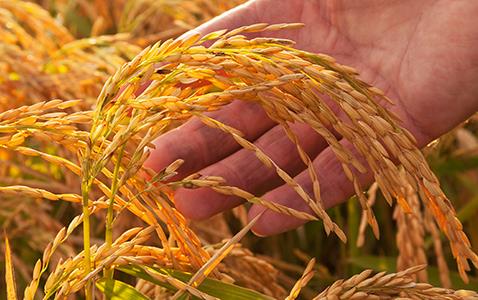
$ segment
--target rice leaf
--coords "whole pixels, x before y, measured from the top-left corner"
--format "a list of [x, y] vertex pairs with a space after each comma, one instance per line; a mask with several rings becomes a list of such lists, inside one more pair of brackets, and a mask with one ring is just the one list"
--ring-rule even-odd
[[454, 174], [461, 173], [478, 168], [478, 157], [475, 156], [471, 157], [447, 157], [446, 160], [431, 163], [433, 171], [440, 176], [445, 176], [445, 175], [449, 176]]
[[[220, 299], [243, 300], [271, 300], [273, 298], [255, 291], [232, 284], [226, 283], [213, 279], [206, 278], [197, 288], [198, 290], [212, 296]], [[130, 275], [150, 282], [172, 291], [177, 291], [177, 288], [150, 275], [148, 272], [152, 273], [156, 273], [159, 275], [172, 277], [186, 283], [192, 278], [193, 274], [169, 269], [161, 268], [146, 267], [142, 266], [131, 265], [129, 266], [123, 266], [116, 269]], [[194, 299], [198, 298], [192, 297]]]
[[130, 299], [145, 300], [150, 299], [137, 290], [132, 286], [123, 282], [117, 280], [113, 280], [111, 286], [106, 286], [111, 284], [104, 279], [103, 279], [95, 283], [97, 287], [102, 293], [104, 293], [107, 298], [111, 300]]
[[8, 238], [5, 233], [5, 276], [7, 291], [7, 299], [10, 300], [15, 300], [17, 299], [16, 292], [16, 285], [15, 281], [14, 272], [11, 255], [11, 250]]

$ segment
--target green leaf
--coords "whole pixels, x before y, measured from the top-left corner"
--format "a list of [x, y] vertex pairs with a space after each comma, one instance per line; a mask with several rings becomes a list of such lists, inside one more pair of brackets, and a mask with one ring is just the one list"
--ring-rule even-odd
[[[207, 278], [197, 287], [198, 290], [212, 296], [220, 299], [243, 300], [269, 300], [274, 299], [268, 296], [252, 290], [216, 280]], [[187, 283], [194, 274], [162, 268], [155, 268], [142, 266], [130, 265], [117, 268], [117, 270], [138, 278], [145, 280], [173, 291], [177, 291], [177, 288], [150, 275], [145, 271], [158, 273], [163, 276], [165, 275], [179, 280], [185, 283]], [[194, 299], [198, 298], [192, 297]]]
[[442, 161], [436, 162], [432, 162], [432, 170], [439, 175], [453, 175], [457, 173], [461, 173], [470, 170], [478, 168], [478, 157], [448, 157], [447, 159]]
[[476, 181], [471, 178], [465, 174], [461, 174], [457, 176], [457, 178], [464, 189], [468, 190], [471, 195], [473, 195], [471, 199], [464, 204], [457, 212], [457, 216], [462, 223], [463, 223], [475, 217], [478, 210], [478, 186], [476, 186]]
[[[361, 256], [348, 260], [354, 265], [356, 265], [365, 269], [372, 269], [377, 272], [384, 271], [391, 272], [395, 272], [396, 268], [396, 258], [392, 257], [366, 256]], [[468, 284], [464, 283], [457, 272], [450, 271], [450, 277], [452, 284], [453, 288], [458, 289], [478, 290], [478, 278], [474, 277], [470, 277], [470, 283]], [[437, 286], [441, 286], [439, 275], [439, 271], [437, 267], [429, 266], [428, 265], [427, 270], [430, 284]]]
[[127, 300], [131, 299], [146, 300], [150, 299], [144, 295], [132, 286], [123, 282], [116, 280], [112, 280], [112, 285], [107, 287], [107, 279], [103, 279], [95, 283], [97, 288], [106, 295], [108, 299], [113, 300], [123, 300], [121, 299]]

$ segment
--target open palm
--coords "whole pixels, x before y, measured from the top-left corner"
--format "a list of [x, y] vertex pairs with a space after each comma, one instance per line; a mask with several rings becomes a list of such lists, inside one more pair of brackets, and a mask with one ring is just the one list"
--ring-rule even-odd
[[[430, 1], [348, 0], [337, 1], [291, 0], [256, 0], [247, 3], [201, 26], [197, 30], [204, 33], [224, 28], [231, 28], [262, 22], [270, 23], [301, 22], [306, 25], [304, 29], [277, 33], [273, 35], [296, 40], [298, 48], [314, 52], [326, 53], [336, 58], [340, 63], [352, 66], [359, 71], [363, 80], [382, 89], [395, 103], [390, 109], [400, 117], [404, 125], [415, 137], [421, 147], [454, 127], [478, 110], [478, 11], [478, 1]], [[235, 185], [257, 194], [265, 194], [263, 198], [302, 210], [308, 210], [307, 206], [295, 192], [283, 183], [274, 171], [263, 166], [252, 153], [242, 149], [229, 137], [216, 130], [207, 127], [193, 119], [176, 130], [169, 132], [156, 141], [156, 148], [147, 164], [158, 171], [179, 157], [187, 160], [180, 170], [182, 176], [197, 171], [205, 175], [218, 175], [224, 177], [230, 185]], [[295, 149], [280, 127], [275, 125], [258, 106], [237, 102], [213, 114], [214, 117], [241, 130], [285, 170], [296, 176], [296, 180], [310, 191], [310, 179]], [[330, 207], [347, 199], [353, 192], [353, 187], [342, 172], [340, 164], [323, 139], [306, 126], [296, 123], [292, 128], [299, 137], [305, 150], [313, 157], [322, 187], [321, 194], [326, 206]], [[194, 190], [179, 190], [176, 195], [176, 207], [190, 218], [204, 218], [242, 203], [240, 199], [222, 195], [205, 188]], [[298, 227], [304, 221], [267, 211], [255, 226], [254, 231], [265, 236]], [[253, 206], [248, 214], [253, 217], [265, 208]], [[360, 179], [363, 185], [371, 181], [371, 174], [363, 174]]]

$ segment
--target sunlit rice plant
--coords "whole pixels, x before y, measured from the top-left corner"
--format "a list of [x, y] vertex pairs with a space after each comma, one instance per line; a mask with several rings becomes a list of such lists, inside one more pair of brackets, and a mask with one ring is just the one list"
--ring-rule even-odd
[[[378, 237], [378, 226], [356, 179], [356, 172], [365, 172], [367, 167], [372, 170], [378, 185], [390, 203], [395, 199], [404, 211], [409, 212], [414, 204], [407, 202], [406, 186], [420, 192], [425, 206], [448, 237], [463, 278], [469, 268], [467, 260], [477, 263], [476, 255], [472, 251], [452, 208], [409, 133], [399, 126], [395, 118], [378, 104], [381, 100], [390, 101], [378, 90], [357, 79], [355, 70], [338, 64], [330, 57], [294, 49], [292, 41], [270, 38], [245, 39], [242, 33], [294, 29], [302, 24], [257, 24], [228, 31], [218, 31], [205, 36], [193, 35], [185, 39], [169, 40], [147, 48], [108, 79], [92, 112], [62, 113], [65, 109], [78, 105], [80, 101], [50, 101], [10, 110], [0, 114], [2, 136], [1, 147], [26, 156], [38, 157], [81, 177], [81, 193], [56, 194], [43, 189], [20, 186], [7, 186], [0, 188], [3, 193], [82, 203], [84, 212], [58, 233], [34, 268], [32, 281], [25, 291], [25, 298], [32, 299], [37, 292], [42, 274], [47, 276], [44, 288], [45, 297], [63, 297], [84, 289], [87, 298], [93, 298], [93, 282], [99, 290], [115, 293], [127, 284], [113, 280], [115, 270], [134, 275], [151, 282], [161, 282], [177, 290], [175, 298], [186, 292], [201, 298], [210, 297], [198, 288], [207, 276], [224, 278], [215, 268], [253, 224], [254, 220], [233, 238], [212, 253], [208, 252], [172, 205], [174, 190], [179, 187], [210, 187], [218, 192], [238, 196], [278, 212], [309, 220], [321, 220], [327, 233], [332, 232], [345, 242], [346, 236], [324, 210], [320, 197], [320, 185], [309, 158], [289, 128], [291, 122], [306, 123], [325, 138], [342, 164], [345, 174], [353, 183], [370, 225]], [[191, 117], [197, 117], [207, 125], [228, 133], [244, 148], [253, 152], [265, 165], [275, 169], [280, 177], [295, 189], [312, 210], [310, 214], [269, 202], [236, 187], [231, 187], [219, 177], [194, 174], [178, 181], [168, 182], [182, 162], [178, 160], [157, 175], [142, 167], [153, 140]], [[273, 120], [280, 124], [297, 147], [314, 183], [313, 196], [309, 194], [239, 131], [207, 116], [205, 112], [219, 109], [234, 100], [258, 102]], [[83, 223], [84, 251], [59, 262], [51, 271], [47, 271], [52, 254]], [[66, 150], [79, 155], [77, 160], [72, 161], [24, 145], [28, 139], [48, 139], [64, 146]], [[113, 240], [112, 229], [114, 220], [122, 210], [128, 210], [148, 225], [132, 228]], [[90, 239], [90, 216], [106, 209], [104, 244], [93, 244]], [[197, 272], [185, 282], [161, 268]], [[356, 153], [330, 133], [332, 127], [355, 147]], [[406, 283], [407, 293], [421, 293], [425, 286]], [[338, 117], [331, 105], [339, 107], [347, 116], [348, 122]], [[148, 246], [153, 234], [160, 245]], [[390, 288], [387, 293], [401, 292], [400, 287]], [[293, 289], [292, 296], [300, 290], [300, 284]], [[393, 157], [401, 163], [401, 168], [392, 161]], [[206, 42], [214, 41], [209, 47], [201, 45]], [[332, 102], [325, 101], [323, 95], [327, 95]], [[452, 291], [445, 294], [456, 296]]]
[[[345, 242], [348, 236], [325, 210], [320, 195], [320, 183], [311, 161], [290, 126], [293, 122], [307, 124], [326, 140], [353, 186], [363, 212], [360, 243], [368, 223], [378, 239], [379, 227], [372, 209], [378, 187], [390, 205], [394, 205], [398, 229], [397, 237], [400, 254], [397, 267], [401, 272], [389, 274], [365, 271], [347, 280], [337, 281], [321, 292], [316, 292], [315, 299], [377, 299], [399, 297], [418, 299], [475, 299], [477, 293], [438, 288], [422, 282], [428, 280], [423, 264], [428, 263], [423, 248], [426, 231], [432, 235], [440, 269], [444, 271], [439, 229], [448, 239], [461, 277], [466, 280], [470, 262], [477, 266], [478, 260], [450, 203], [411, 135], [382, 104], [392, 102], [380, 90], [361, 81], [353, 68], [339, 64], [332, 57], [295, 49], [293, 41], [269, 37], [245, 38], [248, 33], [298, 29], [302, 24], [258, 24], [156, 43], [140, 52], [127, 34], [76, 40], [44, 11], [34, 4], [18, 1], [0, 1], [0, 15], [13, 25], [3, 28], [2, 49], [6, 55], [2, 62], [6, 71], [2, 84], [15, 84], [13, 89], [2, 85], [0, 108], [0, 158], [5, 162], [0, 168], [1, 179], [0, 198], [10, 200], [1, 207], [7, 214], [14, 209], [12, 199], [20, 199], [33, 206], [17, 208], [28, 216], [35, 214], [35, 208], [48, 219], [56, 234], [37, 239], [50, 242], [32, 268], [32, 275], [23, 293], [25, 299], [78, 296], [93, 299], [105, 294], [110, 298], [180, 298], [190, 295], [203, 299], [227, 299], [233, 295], [239, 299], [296, 298], [314, 275], [315, 260], [311, 260], [303, 274], [287, 294], [276, 282], [278, 274], [273, 266], [240, 246], [239, 242], [254, 224], [257, 218], [246, 224], [235, 236], [217, 244], [206, 244], [174, 206], [174, 191], [179, 188], [209, 187], [219, 193], [233, 195], [280, 213], [311, 221], [321, 221], [327, 235], [332, 233]], [[228, 183], [220, 177], [195, 174], [171, 182], [183, 161], [179, 159], [157, 174], [143, 166], [154, 140], [192, 118], [198, 118], [206, 125], [228, 134], [242, 147], [250, 151], [297, 192], [313, 213], [308, 213], [270, 202]], [[309, 193], [239, 131], [211, 117], [207, 112], [219, 110], [234, 100], [258, 103], [295, 144], [313, 183], [313, 190]], [[14, 277], [15, 253], [6, 237], [4, 248], [8, 299], [17, 299]], [[81, 211], [73, 210], [66, 227], [53, 218], [46, 201], [81, 207]], [[365, 196], [357, 178], [362, 172], [372, 172], [376, 182]], [[263, 284], [248, 282], [238, 265], [256, 276]], [[11, 224], [24, 224], [25, 219], [12, 216], [3, 228], [11, 228]], [[59, 36], [54, 45], [44, 36], [45, 30]], [[121, 225], [120, 218], [125, 216], [136, 222], [134, 226]], [[19, 99], [20, 92], [23, 106], [11, 104], [10, 99]], [[37, 21], [25, 16], [25, 11], [33, 11]], [[84, 84], [65, 85], [68, 80]], [[6, 236], [15, 237], [14, 233], [6, 230]], [[235, 282], [254, 289], [240, 288]], [[339, 141], [334, 131], [344, 139]], [[62, 100], [39, 101], [51, 98]]]

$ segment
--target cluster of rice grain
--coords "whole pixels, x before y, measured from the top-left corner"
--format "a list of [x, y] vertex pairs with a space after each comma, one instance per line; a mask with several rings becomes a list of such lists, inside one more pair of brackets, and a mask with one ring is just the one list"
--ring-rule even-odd
[[[436, 262], [438, 269], [438, 274], [442, 287], [448, 288], [452, 287], [450, 272], [446, 259], [446, 251], [442, 244], [442, 239], [436, 223], [427, 207], [422, 207], [418, 202], [420, 197], [411, 187], [407, 187], [408, 194], [407, 200], [413, 213], [406, 213], [397, 207], [394, 210], [394, 216], [397, 226], [396, 242], [399, 252], [397, 259], [397, 270], [401, 271], [413, 266], [427, 263], [426, 250], [426, 246], [424, 240], [429, 239], [433, 246], [433, 254], [429, 260]], [[461, 126], [428, 146], [424, 151], [431, 158], [432, 162], [436, 164], [435, 159], [455, 160], [458, 158], [466, 160], [472, 158], [478, 148], [478, 144], [474, 130], [476, 122], [476, 114]], [[357, 241], [359, 247], [363, 246], [365, 239], [365, 230], [367, 227], [366, 215], [363, 214], [360, 226], [359, 235]], [[377, 185], [375, 182], [368, 191], [369, 196], [368, 202], [371, 207], [374, 205], [377, 197]], [[420, 282], [427, 282], [427, 273], [425, 269], [417, 273]], [[464, 207], [459, 214], [465, 213], [469, 216], [473, 215], [471, 207]], [[471, 168], [468, 174], [471, 181], [475, 179], [474, 172]], [[454, 153], [450, 158], [449, 152]], [[466, 193], [463, 197], [470, 197]]]
[[[291, 41], [266, 38], [246, 39], [241, 34], [245, 32], [290, 28], [296, 25], [275, 25], [257, 24], [236, 29], [226, 33], [222, 31], [212, 33], [204, 37], [192, 36], [184, 40], [170, 40], [145, 50], [108, 81], [100, 96], [90, 139], [92, 143], [91, 149], [103, 141], [101, 133], [112, 134], [112, 124], [132, 113], [129, 126], [121, 128], [112, 139], [112, 144], [121, 145], [132, 135], [132, 130], [140, 131], [148, 129], [150, 141], [165, 132], [173, 121], [187, 119], [195, 115], [207, 125], [228, 133], [244, 148], [254, 152], [265, 165], [275, 169], [280, 177], [294, 188], [313, 211], [313, 215], [264, 201], [260, 198], [238, 188], [225, 186], [218, 181], [201, 182], [201, 186], [210, 185], [216, 191], [241, 197], [249, 201], [261, 204], [273, 210], [309, 220], [322, 219], [326, 232], [334, 232], [345, 241], [344, 234], [323, 210], [320, 195], [320, 186], [310, 159], [297, 143], [298, 149], [314, 183], [314, 199], [285, 172], [252, 143], [244, 139], [239, 131], [207, 116], [203, 112], [215, 110], [235, 100], [258, 101], [271, 118], [284, 127], [293, 142], [298, 143], [288, 128], [288, 122], [299, 122], [308, 124], [325, 138], [342, 164], [346, 175], [354, 184], [356, 192], [374, 232], [378, 237], [378, 226], [358, 183], [354, 172], [365, 172], [366, 168], [358, 157], [363, 157], [390, 205], [394, 197], [406, 212], [411, 211], [406, 199], [407, 193], [404, 189], [410, 180], [419, 190], [425, 205], [449, 239], [462, 276], [469, 269], [467, 259], [477, 264], [478, 258], [473, 252], [450, 203], [441, 190], [438, 182], [408, 132], [398, 126], [394, 118], [376, 102], [380, 99], [386, 99], [381, 92], [356, 79], [354, 70], [335, 63], [332, 58], [322, 55], [316, 55], [293, 49]], [[85, 157], [91, 161], [104, 161], [114, 148], [97, 147], [96, 152], [88, 152]], [[347, 116], [352, 125], [337, 116], [321, 95], [327, 95]], [[356, 155], [330, 132], [331, 127], [358, 150]], [[398, 166], [392, 162], [395, 157], [403, 166], [403, 177]], [[193, 176], [185, 179], [189, 185], [198, 185]], [[210, 47], [201, 46], [202, 42], [216, 40]], [[147, 81], [149, 85], [142, 93], [135, 94]], [[136, 128], [133, 122], [142, 119], [142, 128]], [[200, 87], [194, 88], [195, 82], [201, 82]]]
[[[207, 125], [228, 133], [244, 148], [254, 152], [265, 165], [276, 169], [278, 174], [286, 183], [290, 184], [310, 207], [314, 215], [269, 202], [236, 187], [226, 186], [222, 180], [213, 176], [201, 178], [194, 174], [180, 181], [164, 184], [174, 189], [179, 186], [194, 187], [208, 186], [219, 192], [241, 197], [248, 201], [261, 204], [278, 212], [309, 220], [322, 219], [326, 232], [334, 232], [345, 241], [345, 235], [323, 210], [320, 195], [320, 186], [311, 162], [288, 128], [288, 122], [302, 122], [308, 124], [326, 139], [343, 165], [344, 171], [353, 183], [374, 232], [378, 235], [377, 224], [363, 196], [353, 169], [364, 172], [365, 168], [358, 158], [332, 135], [329, 128], [333, 128], [352, 144], [365, 159], [375, 175], [378, 185], [391, 204], [393, 196], [405, 211], [410, 211], [410, 205], [406, 200], [407, 193], [404, 189], [410, 180], [426, 197], [422, 198], [427, 206], [432, 206], [435, 219], [449, 237], [463, 278], [468, 267], [467, 260], [477, 263], [476, 255], [472, 252], [451, 207], [439, 188], [438, 182], [427, 166], [422, 155], [417, 149], [410, 134], [396, 124], [394, 117], [376, 103], [378, 97], [384, 99], [383, 94], [355, 78], [355, 71], [335, 63], [330, 57], [308, 53], [293, 49], [291, 41], [267, 38], [245, 39], [242, 33], [266, 30], [289, 29], [298, 26], [293, 24], [256, 24], [227, 32], [219, 31], [202, 37], [195, 35], [182, 40], [169, 40], [146, 49], [131, 62], [123, 67], [107, 82], [98, 99], [87, 147], [82, 160], [84, 224], [88, 221], [88, 195], [93, 181], [117, 154], [121, 159], [129, 150], [131, 159], [126, 170], [137, 170], [148, 154], [142, 150], [159, 136], [168, 131], [175, 122], [197, 117]], [[242, 133], [204, 114], [230, 103], [232, 100], [257, 101], [276, 122], [284, 127], [297, 147], [314, 183], [314, 199], [285, 172], [252, 143], [242, 137]], [[355, 127], [349, 125], [335, 114], [328, 103], [322, 100], [321, 94], [329, 96], [344, 112]], [[114, 184], [111, 206], [116, 192], [135, 172], [124, 171]], [[126, 150], [126, 145], [137, 136], [141, 137], [133, 148]], [[199, 269], [203, 274], [192, 278], [203, 278], [214, 268], [203, 268]], [[403, 163], [403, 172], [392, 162], [393, 157]], [[200, 44], [210, 40], [216, 40], [209, 48]], [[87, 270], [91, 264], [88, 253], [84, 262]], [[189, 282], [194, 286], [200, 285], [200, 280]], [[83, 232], [90, 232], [87, 224]], [[86, 241], [85, 250], [91, 246]], [[219, 261], [209, 261], [214, 266]], [[121, 172], [120, 167], [113, 172]]]
[[[76, 207], [66, 204], [79, 200], [74, 194], [80, 194], [78, 152], [85, 144], [86, 131], [91, 123], [90, 110], [105, 81], [120, 66], [134, 57], [141, 50], [132, 41], [127, 33], [78, 39], [64, 26], [60, 24], [61, 16], [54, 18], [43, 8], [31, 2], [0, 0], [0, 20], [5, 26], [0, 26], [0, 49], [2, 56], [0, 67], [3, 71], [0, 77], [0, 109], [1, 115], [0, 146], [0, 167], [2, 227], [14, 238], [14, 249], [26, 253], [26, 248], [41, 252], [59, 229], [74, 216]], [[31, 280], [31, 262], [21, 259], [13, 250], [13, 258], [25, 281]], [[74, 2], [50, 1], [41, 4], [59, 12]], [[60, 247], [61, 255], [73, 255], [74, 243], [68, 241]], [[80, 100], [66, 104], [57, 101], [43, 102], [52, 98]], [[65, 203], [50, 204], [37, 199], [60, 200]], [[15, 241], [29, 236], [27, 245], [16, 244]], [[100, 189], [95, 188], [93, 197], [98, 198], [103, 194]], [[20, 206], [15, 200], [18, 194], [23, 194], [23, 201]], [[73, 239], [82, 238], [74, 234]]]
[[427, 299], [460, 300], [464, 299], [471, 300], [478, 299], [478, 293], [471, 291], [455, 291], [443, 288], [437, 288], [425, 283], [415, 283], [412, 278], [413, 274], [422, 270], [425, 266], [416, 266], [400, 272], [396, 273], [387, 274], [383, 272], [373, 275], [371, 270], [367, 270], [346, 280], [339, 280], [326, 289], [314, 299], [321, 300], [350, 299]]
[[[76, 292], [90, 278], [114, 264], [115, 267], [127, 262], [148, 265], [155, 264], [172, 268], [176, 270], [198, 270], [210, 256], [203, 248], [194, 233], [190, 231], [182, 217], [170, 206], [168, 196], [157, 190], [141, 177], [137, 177], [119, 189], [112, 208], [119, 212], [125, 209], [129, 210], [144, 222], [153, 226], [161, 247], [154, 247], [141, 245], [151, 234], [153, 227], [149, 227], [147, 235], [142, 235], [141, 239], [133, 239], [135, 247], [124, 250], [127, 238], [131, 233], [141, 229], [130, 230], [114, 242], [99, 247], [93, 246], [89, 254], [94, 258], [93, 263], [97, 268], [84, 275], [80, 270], [85, 270], [82, 252], [71, 258], [57, 264], [48, 277], [45, 293], [60, 295]], [[22, 155], [40, 158], [80, 177], [81, 169], [78, 164], [58, 156], [46, 153], [23, 145], [28, 138], [39, 138], [55, 142], [74, 152], [85, 148], [88, 134], [78, 129], [78, 125], [91, 122], [91, 113], [85, 112], [68, 114], [60, 111], [75, 105], [78, 101], [65, 102], [57, 100], [23, 107], [3, 112], [0, 116], [3, 135], [1, 140], [0, 147]], [[25, 299], [33, 299], [37, 291], [41, 275], [48, 271], [52, 255], [71, 235], [83, 220], [83, 216], [77, 216], [53, 238], [51, 243], [47, 246], [42, 258], [35, 265], [31, 282], [25, 291]], [[81, 195], [72, 193], [58, 194], [47, 190], [21, 185], [0, 187], [0, 193], [6, 197], [10, 196], [77, 203], [82, 201]], [[104, 197], [112, 197], [112, 191], [109, 182], [106, 184], [96, 178], [93, 183], [103, 194], [94, 200], [88, 199], [88, 215], [96, 214], [110, 207]], [[142, 165], [142, 160], [135, 166], [128, 165], [134, 158], [125, 153], [121, 166], [131, 171]], [[158, 175], [158, 181], [170, 177], [179, 164], [177, 163]], [[106, 168], [101, 171], [107, 179], [114, 175]], [[168, 230], [164, 231], [161, 224], [167, 225]], [[171, 249], [171, 245], [176, 245], [177, 249]], [[131, 142], [139, 142], [132, 137]], [[227, 273], [227, 266], [223, 269]], [[197, 180], [198, 185], [202, 180]]]
[[[397, 230], [396, 241], [399, 252], [399, 255], [397, 259], [397, 270], [401, 271], [414, 266], [427, 264], [427, 259], [424, 246], [425, 227], [418, 195], [414, 193], [412, 187], [408, 185], [407, 189], [408, 193], [407, 198], [407, 202], [408, 202], [413, 213], [406, 214], [396, 206], [394, 214], [397, 224]], [[423, 282], [428, 282], [428, 277], [425, 269], [416, 273], [418, 281]]]

